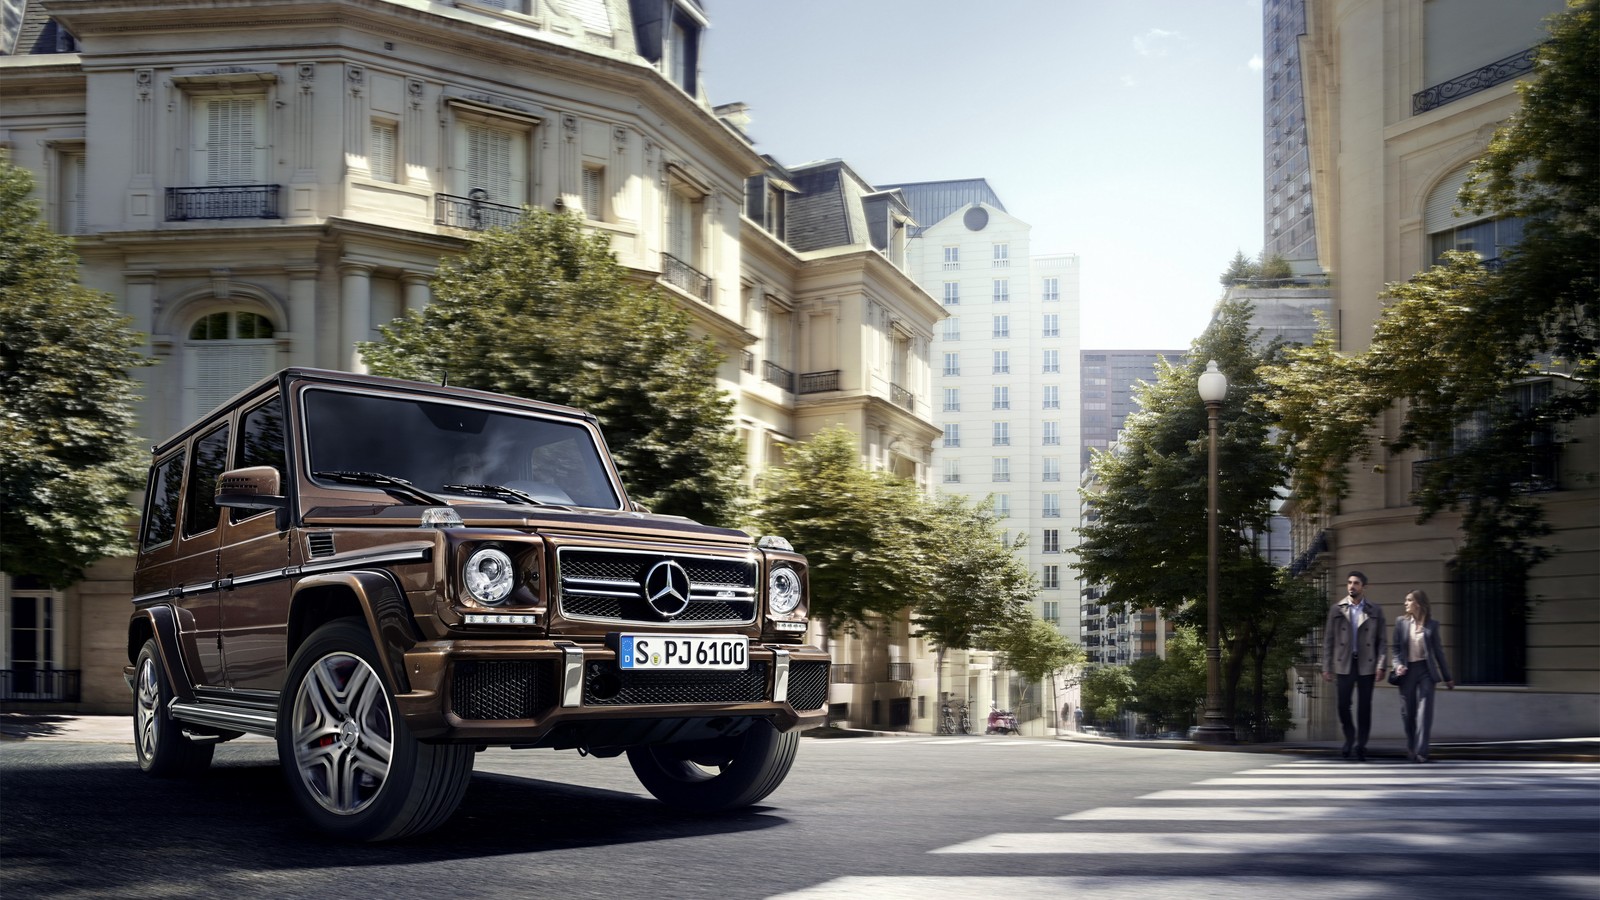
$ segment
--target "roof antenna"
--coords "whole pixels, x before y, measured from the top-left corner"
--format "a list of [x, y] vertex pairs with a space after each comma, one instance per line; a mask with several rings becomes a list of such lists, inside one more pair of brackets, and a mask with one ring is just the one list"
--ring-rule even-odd
[[441, 386], [448, 386], [449, 373], [447, 368], [445, 368], [442, 375], [441, 382]]

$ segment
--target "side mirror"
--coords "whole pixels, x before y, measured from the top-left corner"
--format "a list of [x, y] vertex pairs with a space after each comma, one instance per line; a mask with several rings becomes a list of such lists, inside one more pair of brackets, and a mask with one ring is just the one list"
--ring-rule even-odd
[[287, 509], [287, 498], [281, 494], [281, 476], [277, 469], [269, 466], [258, 466], [223, 472], [217, 479], [215, 498], [216, 506], [252, 510]]

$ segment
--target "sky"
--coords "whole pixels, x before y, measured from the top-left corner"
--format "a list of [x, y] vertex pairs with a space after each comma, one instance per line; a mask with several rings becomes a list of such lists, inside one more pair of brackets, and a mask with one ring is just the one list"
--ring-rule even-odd
[[840, 157], [869, 182], [883, 184], [985, 177], [1009, 213], [1031, 225], [1031, 254], [1077, 253], [1081, 264], [1081, 347], [1085, 349], [1186, 349], [1205, 327], [1222, 290], [1218, 277], [1239, 249], [1253, 257], [1262, 249], [1262, 25], [1261, 0], [706, 0], [711, 25], [702, 50], [701, 73], [711, 103], [745, 102], [750, 106], [748, 131], [758, 150], [787, 165]]

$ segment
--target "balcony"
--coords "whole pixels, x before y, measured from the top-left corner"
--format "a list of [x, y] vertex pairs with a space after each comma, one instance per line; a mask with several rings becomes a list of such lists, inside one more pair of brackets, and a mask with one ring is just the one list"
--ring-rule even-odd
[[661, 280], [667, 284], [693, 296], [708, 304], [712, 303], [712, 279], [684, 261], [663, 251]]
[[755, 356], [751, 351], [745, 350], [741, 352], [741, 371], [750, 374], [754, 374], [755, 370]]
[[[1520, 471], [1515, 460], [1506, 460], [1510, 474], [1514, 477], [1513, 489], [1522, 493], [1539, 493], [1559, 490], [1561, 481], [1561, 458], [1563, 445], [1556, 443], [1534, 444], [1527, 448], [1527, 455], [1520, 464]], [[1419, 460], [1413, 466], [1413, 493], [1420, 492], [1427, 478], [1430, 467], [1451, 457], [1446, 456]], [[1452, 487], [1447, 484], [1442, 487], [1447, 491]]]
[[794, 373], [770, 361], [766, 361], [764, 365], [763, 379], [767, 382], [778, 386], [791, 393], [795, 393], [795, 377]]
[[279, 185], [231, 185], [233, 186], [174, 187], [166, 189], [166, 222], [182, 221], [236, 219], [279, 219]]
[[479, 231], [491, 228], [507, 228], [515, 226], [524, 215], [522, 208], [488, 201], [487, 192], [475, 188], [467, 198], [440, 193], [435, 195], [435, 225]]
[[830, 683], [835, 684], [856, 684], [856, 666], [852, 664], [836, 664], [831, 664]]
[[912, 680], [912, 673], [913, 667], [911, 663], [905, 662], [890, 662], [888, 665], [888, 680], [892, 682], [908, 682]]
[[26, 669], [0, 669], [0, 701], [11, 702], [78, 702], [80, 698], [80, 670]]
[[899, 385], [891, 383], [890, 388], [891, 398], [893, 403], [909, 410], [914, 410], [914, 397], [913, 393]]
[[1533, 72], [1537, 47], [1532, 47], [1439, 84], [1427, 88], [1413, 95], [1413, 115], [1419, 115], [1454, 101]]
[[834, 391], [840, 390], [840, 370], [804, 373], [799, 376], [798, 394], [807, 394]]

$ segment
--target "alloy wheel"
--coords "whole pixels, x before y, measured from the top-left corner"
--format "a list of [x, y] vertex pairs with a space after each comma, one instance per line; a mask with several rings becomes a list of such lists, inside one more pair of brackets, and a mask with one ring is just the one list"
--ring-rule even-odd
[[335, 652], [320, 658], [306, 673], [296, 688], [291, 729], [297, 770], [310, 795], [326, 810], [342, 816], [361, 812], [376, 799], [388, 777], [394, 750], [394, 723], [383, 681], [367, 661], [347, 652]]

